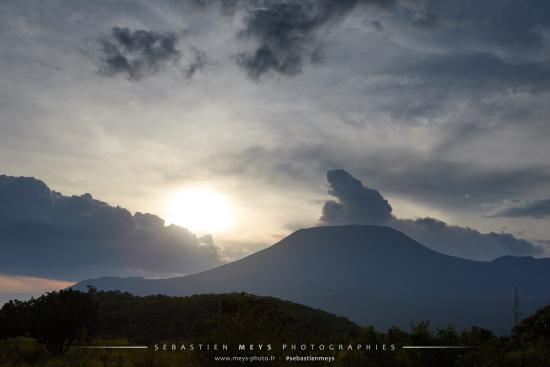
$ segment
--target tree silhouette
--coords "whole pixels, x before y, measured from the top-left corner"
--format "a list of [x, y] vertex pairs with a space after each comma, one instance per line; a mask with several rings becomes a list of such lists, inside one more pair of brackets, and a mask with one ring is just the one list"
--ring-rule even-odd
[[521, 321], [513, 330], [512, 334], [514, 338], [524, 344], [532, 343], [538, 341], [550, 344], [550, 305], [540, 309], [534, 314]]
[[24, 302], [17, 300], [9, 300], [0, 310], [0, 340], [10, 337], [21, 336], [28, 336], [30, 328], [30, 306], [29, 302]]
[[93, 292], [84, 293], [68, 289], [46, 294], [36, 300], [33, 307], [35, 316], [40, 318], [33, 323], [32, 334], [38, 341], [44, 343], [49, 351], [55, 354], [64, 354], [71, 345], [80, 337], [87, 338], [96, 331], [97, 325], [97, 313], [98, 307], [93, 297]]
[[24, 302], [16, 301], [11, 301], [4, 305], [0, 311], [1, 338], [23, 335], [32, 337], [42, 344], [53, 354], [64, 354], [78, 338], [87, 339], [96, 332], [98, 321], [98, 306], [94, 298], [94, 290], [84, 293], [69, 289], [55, 292], [47, 293], [41, 297]]

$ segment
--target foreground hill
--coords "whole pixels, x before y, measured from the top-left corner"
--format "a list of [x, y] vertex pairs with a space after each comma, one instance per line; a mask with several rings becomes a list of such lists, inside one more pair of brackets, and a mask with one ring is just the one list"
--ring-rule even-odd
[[[384, 334], [371, 327], [361, 328], [346, 319], [303, 306], [269, 297], [260, 297], [242, 293], [181, 297], [159, 296], [136, 297], [128, 293], [63, 290], [49, 293], [25, 302], [9, 302], [0, 309], [0, 367], [89, 366], [138, 366], [161, 367], [173, 366], [206, 367], [222, 363], [228, 366], [256, 365], [283, 366], [293, 365], [299, 360], [303, 366], [327, 365], [338, 367], [361, 366], [457, 367], [482, 366], [516, 366], [547, 367], [550, 359], [550, 305], [520, 322], [509, 336], [497, 337], [487, 330], [475, 327], [459, 333], [451, 326], [431, 332], [426, 321], [411, 326], [409, 331], [392, 328]], [[405, 347], [415, 345], [444, 346], [472, 346], [475, 348], [411, 349]]]
[[102, 278], [80, 282], [74, 288], [85, 289], [88, 284], [102, 290], [119, 290], [141, 295], [163, 294], [180, 296], [209, 293], [244, 292], [281, 298], [345, 316], [360, 324], [371, 324], [384, 329], [397, 325], [405, 328], [412, 322], [427, 320], [438, 326], [452, 324], [462, 328], [478, 325], [500, 333], [508, 333], [513, 324], [513, 296], [517, 286], [523, 313], [530, 313], [550, 302], [550, 259], [534, 259], [530, 257], [502, 257], [490, 262], [479, 262], [441, 254], [427, 248], [398, 231], [385, 227], [352, 225], [353, 226], [317, 227], [297, 231], [273, 246], [235, 262], [193, 275], [167, 279], [119, 278]]
[[216, 342], [252, 343], [273, 342], [286, 339], [313, 342], [342, 341], [357, 333], [360, 326], [343, 317], [339, 317], [323, 311], [271, 297], [261, 297], [243, 293], [198, 295], [186, 297], [153, 296], [139, 297], [128, 293], [114, 292], [99, 292], [94, 294], [99, 306], [98, 312], [99, 326], [98, 335], [103, 338], [122, 338], [149, 345], [161, 341], [201, 340], [206, 341], [210, 339]]

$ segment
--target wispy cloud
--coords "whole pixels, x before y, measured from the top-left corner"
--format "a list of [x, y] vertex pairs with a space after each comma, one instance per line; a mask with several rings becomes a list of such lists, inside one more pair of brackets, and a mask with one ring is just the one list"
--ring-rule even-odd
[[494, 218], [503, 217], [508, 217], [512, 218], [517, 217], [527, 217], [540, 219], [550, 217], [550, 199], [544, 199], [540, 200], [524, 201], [520, 200], [508, 201], [501, 205], [501, 207], [492, 213], [491, 213], [486, 216]]

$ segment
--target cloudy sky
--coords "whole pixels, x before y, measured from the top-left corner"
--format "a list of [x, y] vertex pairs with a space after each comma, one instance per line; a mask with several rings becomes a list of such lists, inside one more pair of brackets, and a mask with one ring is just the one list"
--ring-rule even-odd
[[[550, 136], [550, 4], [543, 0], [432, 1], [428, 0], [262, 1], [251, 0], [61, 1], [1, 1], [0, 7], [0, 175], [35, 177], [66, 197], [90, 193], [101, 202], [126, 208], [132, 224], [141, 225], [134, 212], [151, 213], [190, 230], [191, 243], [200, 243], [199, 237], [211, 231], [222, 261], [267, 246], [297, 228], [319, 224], [374, 223], [394, 225], [429, 242], [434, 223], [464, 238], [492, 233], [508, 244], [491, 250], [465, 250], [442, 237], [447, 247], [439, 250], [460, 256], [483, 259], [505, 254], [550, 255], [550, 170], [548, 140]], [[220, 198], [227, 213], [224, 226], [203, 226], [182, 220], [201, 207], [199, 202], [187, 207], [178, 197], [185, 189]], [[327, 179], [327, 170], [342, 168], [354, 177], [341, 176], [357, 187], [366, 206], [387, 202], [391, 209], [365, 214], [363, 209], [346, 207], [346, 196]], [[11, 275], [74, 280], [80, 276], [52, 272], [16, 274]], [[99, 205], [87, 196], [82, 199], [90, 208]], [[55, 202], [66, 203], [62, 197], [50, 192]], [[167, 273], [184, 273], [190, 269], [169, 269]]]

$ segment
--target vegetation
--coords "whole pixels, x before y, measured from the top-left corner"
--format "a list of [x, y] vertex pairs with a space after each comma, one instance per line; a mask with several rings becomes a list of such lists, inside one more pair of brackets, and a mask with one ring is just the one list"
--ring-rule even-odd
[[38, 298], [26, 302], [10, 301], [3, 306], [0, 312], [0, 339], [19, 336], [26, 336], [34, 338], [38, 343], [43, 344], [50, 353], [59, 355], [63, 354], [78, 340], [85, 341], [95, 334], [98, 323], [97, 317], [98, 305], [95, 299], [95, 291], [91, 290], [87, 293], [70, 290], [63, 290], [58, 292], [48, 293]]
[[[200, 295], [188, 297], [151, 296], [141, 297], [119, 292], [96, 292], [92, 289], [87, 293], [69, 290], [54, 292], [26, 302], [10, 301], [0, 309], [0, 366], [80, 366], [84, 367], [101, 366], [178, 366], [243, 365], [241, 361], [215, 362], [214, 356], [244, 357], [249, 356], [276, 356], [275, 361], [243, 364], [276, 366], [294, 364], [285, 360], [285, 356], [335, 356], [333, 362], [315, 362], [310, 365], [353, 366], [527, 366], [531, 367], [548, 366], [550, 361], [550, 305], [523, 320], [505, 337], [495, 336], [490, 331], [475, 327], [469, 330], [459, 332], [452, 327], [432, 330], [427, 322], [415, 324], [407, 331], [394, 327], [384, 333], [369, 327], [362, 328], [346, 319], [318, 310], [273, 298], [244, 294]], [[80, 349], [74, 346], [145, 345], [149, 349], [139, 350]], [[470, 346], [474, 348], [429, 350], [403, 349], [403, 345]], [[190, 351], [189, 346], [224, 344], [229, 345], [229, 351]], [[307, 351], [281, 350], [283, 344], [308, 345]], [[344, 345], [343, 350], [329, 350], [328, 345]], [[238, 350], [238, 344], [245, 344], [248, 350]], [[168, 346], [167, 351], [162, 351], [163, 343]], [[328, 348], [321, 351], [318, 345], [323, 345]], [[272, 350], [264, 349], [270, 343]], [[180, 350], [182, 345], [187, 346], [185, 351]], [[364, 349], [368, 344], [372, 350]]]
[[274, 342], [296, 338], [311, 341], [342, 340], [359, 327], [347, 319], [297, 304], [269, 297], [260, 297], [246, 294], [198, 295], [187, 297], [172, 297], [159, 295], [155, 296], [139, 297], [127, 293], [113, 292], [99, 292], [94, 296], [100, 305], [99, 314], [99, 335], [104, 338], [125, 338], [139, 344], [148, 344], [165, 340], [172, 341], [193, 340], [207, 342], [208, 340], [229, 343], [249, 343]]

